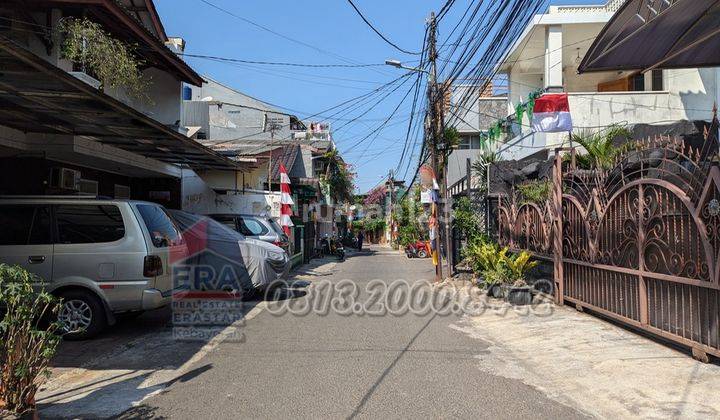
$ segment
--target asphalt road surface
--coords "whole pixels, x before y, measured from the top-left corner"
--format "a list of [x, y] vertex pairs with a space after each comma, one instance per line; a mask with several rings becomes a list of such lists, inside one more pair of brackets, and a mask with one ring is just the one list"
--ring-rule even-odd
[[[403, 311], [401, 306], [383, 306], [390, 287], [403, 287], [397, 280], [407, 280], [409, 284], [432, 279], [434, 272], [430, 260], [410, 260], [385, 248], [374, 248], [360, 254], [354, 254], [328, 271], [308, 278], [314, 286], [296, 285], [296, 294], [267, 305], [265, 309], [242, 326], [243, 340], [227, 340], [214, 348], [185, 375], [160, 393], [147, 399], [139, 406], [123, 414], [127, 418], [145, 417], [196, 418], [437, 418], [579, 418], [583, 414], [559, 403], [539, 391], [516, 380], [491, 375], [480, 370], [481, 355], [488, 352], [488, 345], [450, 328], [461, 316], [456, 314], [440, 315], [432, 310], [417, 314]], [[352, 297], [352, 283], [362, 292]], [[341, 299], [342, 291], [350, 294]]]

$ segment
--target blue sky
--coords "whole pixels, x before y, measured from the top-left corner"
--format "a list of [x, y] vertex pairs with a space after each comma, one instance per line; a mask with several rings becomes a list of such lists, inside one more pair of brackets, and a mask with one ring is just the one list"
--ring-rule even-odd
[[[226, 10], [271, 29], [285, 37], [270, 33], [214, 8], [200, 0], [154, 0], [169, 36], [182, 36], [187, 42], [186, 53], [261, 61], [331, 64], [360, 63], [382, 63], [388, 58], [410, 61], [416, 58], [393, 49], [368, 28], [345, 0], [323, 0], [307, 1], [207, 0]], [[196, 58], [187, 58], [188, 62], [200, 73], [211, 77], [257, 98], [295, 110], [295, 114], [303, 118], [370, 91], [402, 74], [401, 70], [390, 67], [316, 69], [227, 64]], [[368, 140], [348, 151], [351, 146], [380, 124], [397, 105], [409, 87], [409, 83], [358, 120], [335, 132], [335, 140], [345, 159], [357, 167], [359, 191], [364, 192], [379, 182], [398, 162], [405, 136], [411, 101], [406, 101], [386, 127], [371, 144]], [[355, 0], [356, 4], [376, 27], [403, 49], [417, 51], [421, 48], [425, 20], [431, 10], [438, 10], [445, 0]], [[458, 0], [439, 28], [439, 40], [444, 40], [443, 34], [449, 31], [471, 0]], [[552, 1], [553, 4], [596, 3], [592, 1]], [[345, 121], [331, 121], [336, 129]], [[364, 111], [359, 110], [346, 116], [351, 118]], [[410, 176], [418, 157], [414, 156]]]

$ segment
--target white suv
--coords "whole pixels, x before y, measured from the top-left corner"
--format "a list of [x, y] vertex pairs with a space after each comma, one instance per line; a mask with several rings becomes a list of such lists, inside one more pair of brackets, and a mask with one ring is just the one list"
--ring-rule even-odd
[[181, 234], [162, 206], [150, 202], [72, 197], [39, 197], [35, 198], [0, 198], [0, 263], [21, 266], [40, 277], [45, 283], [46, 290], [64, 299], [59, 317], [68, 332], [66, 339], [88, 339], [116, 321], [114, 314], [154, 309], [168, 304], [172, 298], [173, 284], [169, 267], [171, 256], [184, 255], [187, 251]]

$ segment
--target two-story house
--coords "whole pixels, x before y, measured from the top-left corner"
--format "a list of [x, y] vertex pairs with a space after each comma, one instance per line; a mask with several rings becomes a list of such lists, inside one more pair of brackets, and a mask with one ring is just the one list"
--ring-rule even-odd
[[[575, 131], [599, 130], [612, 124], [631, 126], [635, 124], [666, 124], [683, 120], [710, 120], [718, 81], [715, 69], [678, 69], [654, 70], [643, 74], [636, 71], [604, 71], [578, 75], [578, 67], [590, 46], [608, 21], [624, 2], [624, 0], [611, 0], [602, 5], [550, 6], [546, 13], [535, 16], [499, 65], [498, 70], [508, 76], [508, 98], [506, 115], [513, 116], [518, 104], [525, 103], [534, 91], [563, 91], [568, 93], [570, 110]], [[532, 130], [529, 117], [526, 113], [520, 121], [513, 121], [511, 133], [499, 147], [505, 159], [520, 159], [541, 150], [568, 144], [568, 133], [537, 133]]]
[[489, 150], [480, 139], [486, 135], [489, 128], [500, 119], [505, 117], [507, 110], [507, 98], [504, 93], [496, 93], [492, 82], [482, 86], [470, 84], [456, 83], [449, 89], [449, 104], [445, 104], [448, 110], [447, 121], [447, 126], [455, 128], [459, 135], [458, 143], [449, 155], [447, 165], [447, 183], [449, 187], [456, 183], [468, 173], [468, 159], [472, 165], [478, 158], [480, 154]]
[[[26, 0], [0, 3], [0, 194], [73, 194], [82, 193], [112, 197], [151, 199], [175, 208], [181, 205], [181, 180], [184, 168], [221, 170], [233, 172], [243, 170], [243, 164], [232, 160], [191, 139], [180, 125], [182, 84], [202, 85], [202, 78], [179, 57], [185, 45], [181, 39], [167, 37], [152, 0], [143, 0], [141, 7], [129, 0]], [[104, 86], [90, 67], [67, 59], [65, 42], [70, 35], [61, 27], [70, 18], [93, 25], [93, 33], [111, 44], [122, 45], [141, 63], [139, 77], [144, 87], [143, 97], [131, 96], [122, 86]], [[86, 37], [81, 47], [88, 51], [97, 46]]]
[[206, 76], [207, 81], [198, 87], [193, 86], [186, 88], [181, 125], [187, 128], [200, 143], [225, 156], [249, 166], [251, 170], [242, 173], [232, 174], [221, 171], [205, 170], [185, 178], [186, 195], [195, 195], [200, 187], [208, 195], [210, 190], [238, 198], [190, 199], [189, 209], [203, 213], [219, 211], [214, 203], [224, 206], [230, 201], [233, 207], [247, 213], [267, 212], [279, 216], [279, 164], [284, 164], [293, 183], [293, 192], [304, 198], [317, 198], [319, 193], [318, 178], [324, 171], [323, 153], [335, 148], [330, 136], [328, 124], [314, 123], [305, 124], [293, 115], [212, 79]]

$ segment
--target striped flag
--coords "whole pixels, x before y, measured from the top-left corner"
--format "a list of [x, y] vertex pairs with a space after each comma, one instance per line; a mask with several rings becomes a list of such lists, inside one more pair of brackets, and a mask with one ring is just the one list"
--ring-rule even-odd
[[532, 123], [533, 129], [537, 132], [565, 132], [572, 131], [572, 120], [570, 112], [567, 93], [554, 93], [552, 94], [544, 94], [536, 99], [534, 105], [532, 115]]
[[290, 183], [290, 179], [287, 173], [287, 171], [284, 165], [279, 164], [281, 191], [281, 215], [279, 221], [279, 223], [286, 235], [290, 236], [290, 227], [294, 225], [291, 219], [292, 213], [291, 207], [294, 203], [291, 196]]

